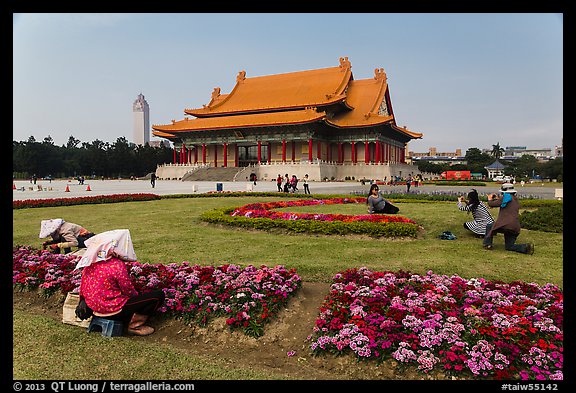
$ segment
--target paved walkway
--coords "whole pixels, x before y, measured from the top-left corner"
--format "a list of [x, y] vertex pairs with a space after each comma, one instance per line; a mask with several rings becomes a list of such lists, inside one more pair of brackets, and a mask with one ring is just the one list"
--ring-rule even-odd
[[[55, 180], [38, 180], [35, 185], [26, 180], [17, 181], [13, 182], [17, 189], [13, 191], [13, 200], [64, 198], [68, 198], [101, 195], [145, 193], [151, 193], [160, 195], [206, 193], [212, 191], [217, 191], [217, 182], [211, 181], [202, 181], [157, 180], [153, 189], [149, 180], [86, 180], [84, 185], [79, 185], [77, 181]], [[309, 182], [311, 194], [367, 194], [370, 187], [368, 183], [364, 186], [357, 182]], [[238, 191], [277, 192], [276, 182], [258, 182], [255, 186], [250, 182], [221, 182], [223, 191]], [[459, 186], [438, 186], [428, 185], [417, 187], [411, 186], [411, 193], [456, 193], [466, 195], [471, 188]], [[519, 195], [532, 196], [543, 199], [554, 199], [555, 187], [521, 187], [519, 183], [515, 185]], [[481, 195], [499, 191], [499, 184], [480, 187], [475, 187]], [[396, 186], [380, 186], [381, 191], [402, 193], [406, 192], [406, 185]], [[303, 194], [302, 185], [298, 193]], [[38, 186], [42, 186], [42, 191], [38, 191]]]

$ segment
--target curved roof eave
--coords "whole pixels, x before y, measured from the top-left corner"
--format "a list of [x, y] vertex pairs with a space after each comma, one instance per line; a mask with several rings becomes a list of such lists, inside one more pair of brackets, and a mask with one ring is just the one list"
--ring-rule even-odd
[[[332, 100], [324, 102], [319, 104], [315, 104], [297, 105], [285, 107], [277, 107], [261, 108], [252, 110], [242, 111], [225, 112], [211, 113], [205, 113], [191, 112], [197, 109], [185, 109], [185, 114], [194, 116], [199, 118], [216, 117], [234, 115], [240, 115], [273, 112], [285, 110], [301, 110], [307, 107], [319, 107], [326, 106], [342, 102], [346, 105], [346, 96], [335, 96]], [[201, 108], [204, 110], [205, 108]]]

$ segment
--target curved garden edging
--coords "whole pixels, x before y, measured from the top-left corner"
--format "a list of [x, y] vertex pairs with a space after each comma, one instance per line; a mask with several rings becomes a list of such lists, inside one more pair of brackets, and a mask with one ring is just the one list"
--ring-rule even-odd
[[416, 222], [402, 216], [377, 214], [379, 215], [368, 214], [358, 215], [279, 212], [272, 211], [275, 209], [296, 206], [309, 206], [323, 204], [365, 203], [365, 198], [349, 198], [305, 199], [302, 200], [247, 204], [239, 207], [227, 207], [206, 212], [201, 215], [201, 220], [211, 223], [228, 225], [254, 229], [267, 230], [280, 228], [299, 233], [308, 233], [332, 235], [360, 234], [375, 237], [418, 237], [418, 226]]

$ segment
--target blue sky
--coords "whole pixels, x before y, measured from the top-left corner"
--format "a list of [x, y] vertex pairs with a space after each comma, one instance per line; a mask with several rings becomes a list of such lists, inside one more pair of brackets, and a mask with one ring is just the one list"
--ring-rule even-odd
[[13, 140], [22, 141], [32, 135], [40, 142], [49, 134], [57, 145], [65, 144], [71, 135], [83, 142], [91, 142], [96, 139], [112, 143], [121, 135], [132, 141], [132, 104], [141, 92], [150, 105], [150, 124], [166, 124], [184, 117], [183, 110], [207, 104], [215, 87], [228, 94], [233, 87], [237, 73], [243, 69], [251, 77], [337, 66], [341, 56], [350, 58], [354, 79], [372, 78], [375, 68], [383, 68], [387, 74], [392, 104], [398, 125], [423, 133], [423, 139], [410, 142], [410, 151], [425, 152], [431, 147], [446, 152], [473, 147], [490, 148], [495, 144], [533, 148], [551, 148], [562, 143], [563, 129], [563, 16], [551, 13], [377, 13], [363, 14], [305, 13], [159, 14], [72, 14], [26, 13], [13, 16]]

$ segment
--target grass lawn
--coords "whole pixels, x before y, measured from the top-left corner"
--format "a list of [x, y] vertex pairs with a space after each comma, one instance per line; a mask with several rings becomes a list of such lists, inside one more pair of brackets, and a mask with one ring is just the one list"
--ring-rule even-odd
[[[210, 225], [199, 220], [200, 213], [210, 209], [279, 199], [270, 197], [223, 198], [182, 198], [151, 201], [13, 210], [13, 245], [23, 244], [40, 246], [42, 240], [38, 238], [40, 220], [60, 217], [68, 221], [80, 224], [97, 233], [113, 229], [130, 229], [136, 253], [140, 262], [167, 263], [187, 261], [204, 265], [217, 265], [227, 263], [243, 265], [283, 265], [296, 268], [303, 280], [329, 282], [336, 272], [352, 267], [366, 266], [373, 270], [408, 270], [421, 275], [430, 270], [438, 274], [457, 274], [465, 278], [474, 277], [505, 281], [520, 280], [542, 284], [549, 282], [562, 287], [563, 276], [562, 235], [522, 229], [518, 242], [535, 242], [535, 252], [532, 256], [505, 251], [502, 234], [495, 237], [495, 250], [482, 250], [481, 241], [463, 228], [462, 223], [471, 219], [471, 215], [458, 210], [454, 202], [418, 203], [397, 203], [401, 214], [416, 221], [425, 229], [423, 235], [417, 239], [376, 239], [367, 237], [321, 236], [298, 234], [273, 233]], [[314, 212], [356, 214], [366, 214], [366, 206], [361, 204], [323, 205], [284, 209], [299, 212]], [[443, 231], [452, 231], [458, 239], [451, 241], [437, 239]], [[491, 211], [496, 218], [497, 208]]]
[[[458, 210], [455, 202], [418, 203], [398, 201], [399, 214], [414, 220], [425, 229], [418, 239], [379, 239], [357, 236], [315, 236], [303, 234], [272, 233], [211, 225], [199, 220], [201, 213], [210, 209], [279, 200], [273, 197], [217, 197], [212, 198], [178, 198], [150, 201], [13, 210], [13, 245], [29, 245], [40, 247], [42, 240], [38, 238], [41, 220], [57, 218], [80, 224], [97, 233], [114, 229], [129, 229], [139, 261], [151, 263], [178, 263], [186, 261], [203, 265], [218, 265], [228, 263], [242, 265], [283, 265], [289, 268], [296, 268], [303, 281], [329, 283], [336, 272], [350, 268], [365, 266], [372, 270], [407, 270], [421, 275], [430, 270], [437, 274], [458, 275], [464, 278], [482, 277], [489, 280], [522, 281], [563, 286], [563, 234], [522, 230], [517, 242], [533, 242], [536, 246], [534, 256], [505, 251], [503, 235], [496, 236], [494, 251], [482, 250], [481, 241], [463, 228], [463, 222], [471, 219], [471, 215]], [[284, 377], [262, 374], [241, 366], [233, 367], [218, 360], [193, 356], [173, 347], [121, 337], [110, 340], [97, 334], [87, 335], [83, 329], [70, 329], [58, 321], [19, 310], [13, 310], [13, 373], [15, 379], [61, 379], [63, 374], [79, 379], [132, 379], [136, 380], [163, 379], [279, 379]], [[366, 214], [366, 206], [362, 204], [322, 205], [285, 209], [291, 211], [354, 214]], [[452, 231], [458, 238], [452, 241], [437, 239], [443, 231]], [[496, 218], [497, 208], [491, 211]]]

